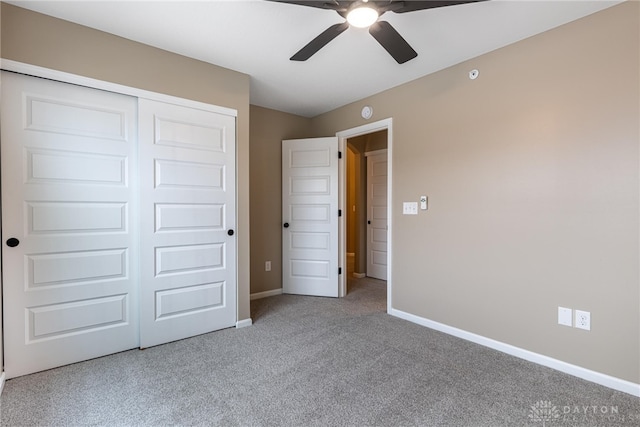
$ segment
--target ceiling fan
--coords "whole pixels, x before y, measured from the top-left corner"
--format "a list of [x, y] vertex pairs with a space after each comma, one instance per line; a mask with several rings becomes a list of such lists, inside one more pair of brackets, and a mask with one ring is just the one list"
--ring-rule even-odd
[[388, 53], [400, 64], [404, 63], [416, 57], [417, 53], [397, 31], [388, 22], [379, 20], [380, 16], [387, 12], [404, 13], [427, 9], [477, 2], [486, 0], [355, 0], [348, 1], [338, 0], [311, 0], [307, 1], [271, 0], [277, 2], [333, 10], [348, 21], [332, 25], [291, 57], [291, 61], [305, 61], [327, 44], [351, 26], [362, 28], [368, 28], [369, 32]]

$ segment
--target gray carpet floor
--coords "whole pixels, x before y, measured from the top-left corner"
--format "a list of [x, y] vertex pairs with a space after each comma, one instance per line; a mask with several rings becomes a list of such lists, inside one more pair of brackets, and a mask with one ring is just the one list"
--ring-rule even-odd
[[640, 426], [640, 399], [615, 391], [386, 315], [385, 282], [369, 279], [352, 280], [347, 298], [336, 299], [283, 295], [252, 301], [253, 327], [224, 330], [144, 350], [133, 350], [6, 381], [0, 401], [0, 419], [2, 426], [74, 426], [78, 425], [131, 426], [204, 425], [221, 426]]

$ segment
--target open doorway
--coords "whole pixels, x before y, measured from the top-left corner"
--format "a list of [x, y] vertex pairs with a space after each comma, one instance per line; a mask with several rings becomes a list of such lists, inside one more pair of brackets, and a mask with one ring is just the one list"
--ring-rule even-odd
[[386, 271], [387, 239], [386, 233], [387, 225], [387, 171], [387, 129], [347, 139], [346, 188], [346, 232], [347, 272], [349, 277], [361, 278], [370, 277], [387, 281]]
[[[391, 306], [391, 272], [390, 268], [391, 250], [391, 211], [389, 207], [391, 198], [391, 164], [390, 160], [391, 150], [391, 119], [384, 120], [341, 132], [336, 135], [340, 138], [340, 148], [346, 158], [341, 171], [341, 205], [345, 214], [340, 228], [341, 242], [340, 258], [347, 274], [341, 275], [340, 296], [346, 296], [350, 291], [350, 285], [362, 280], [379, 280], [386, 286], [387, 302], [387, 311]], [[371, 202], [373, 194], [371, 186], [372, 178], [370, 174], [374, 168], [384, 168], [384, 175], [377, 178], [379, 182], [383, 181], [384, 192], [383, 196], [379, 191], [374, 196], [384, 198], [384, 206], [377, 206], [378, 231], [384, 230], [384, 237], [378, 233], [375, 240], [384, 240], [384, 248], [373, 248], [371, 244], [372, 206], [367, 207], [367, 201]], [[371, 278], [377, 275], [371, 270], [371, 260], [385, 267], [384, 276], [377, 274], [382, 279]], [[371, 156], [385, 161], [373, 167], [367, 167], [367, 163], [371, 164]], [[372, 253], [377, 253], [376, 259], [371, 258]], [[380, 219], [384, 221], [381, 227]]]

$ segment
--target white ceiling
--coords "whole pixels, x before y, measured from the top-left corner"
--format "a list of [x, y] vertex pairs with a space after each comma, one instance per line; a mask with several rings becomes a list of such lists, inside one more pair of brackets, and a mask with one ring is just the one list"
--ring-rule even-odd
[[402, 65], [397, 64], [366, 30], [350, 28], [305, 62], [291, 62], [288, 58], [329, 26], [344, 21], [335, 11], [257, 0], [157, 1], [30, 1], [18, 0], [10, 3], [244, 73], [251, 76], [251, 103], [257, 105], [309, 117], [317, 115], [523, 39], [614, 5], [621, 1], [598, 0], [594, 1], [572, 0], [495, 0], [399, 14], [388, 12], [381, 18], [392, 24], [418, 53], [418, 57]]

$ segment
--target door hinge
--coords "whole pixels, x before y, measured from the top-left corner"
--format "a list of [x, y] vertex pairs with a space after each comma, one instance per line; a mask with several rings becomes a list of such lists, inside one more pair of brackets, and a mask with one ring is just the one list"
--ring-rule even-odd
[[340, 208], [338, 211], [338, 216], [341, 217], [342, 215], [342, 211]]
[[341, 275], [342, 273], [342, 269], [340, 266], [338, 269], [338, 274]]
[[338, 153], [338, 158], [341, 159], [342, 159], [342, 153], [340, 150]]

